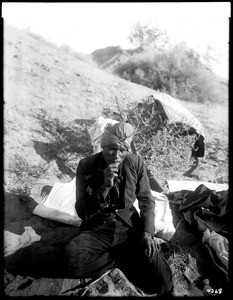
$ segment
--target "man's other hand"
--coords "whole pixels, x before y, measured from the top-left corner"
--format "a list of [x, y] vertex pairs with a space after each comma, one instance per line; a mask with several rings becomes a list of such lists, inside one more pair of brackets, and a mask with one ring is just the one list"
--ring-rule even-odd
[[162, 239], [155, 237], [153, 237], [150, 233], [146, 232], [144, 232], [142, 238], [142, 242], [144, 250], [145, 255], [148, 257], [153, 257], [154, 253], [161, 250], [161, 248], [160, 244], [165, 241], [162, 240]]

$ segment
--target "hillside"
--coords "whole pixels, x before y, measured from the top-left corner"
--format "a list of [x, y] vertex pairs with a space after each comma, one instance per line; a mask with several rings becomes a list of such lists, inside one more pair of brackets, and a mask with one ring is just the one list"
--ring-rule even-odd
[[[65, 124], [72, 123], [76, 120], [92, 120], [101, 114], [103, 108], [109, 107], [117, 109], [115, 98], [116, 96], [123, 108], [129, 103], [140, 101], [142, 98], [156, 92], [145, 87], [127, 82], [88, 65], [68, 55], [66, 55], [57, 49], [52, 48], [40, 41], [33, 38], [22, 31], [5, 26], [4, 33], [4, 98], [5, 104], [4, 108], [5, 146], [5, 169], [6, 171], [15, 154], [24, 158], [28, 164], [33, 166], [45, 162], [34, 148], [33, 141], [44, 143], [51, 142], [52, 137], [43, 131], [41, 123], [42, 118], [49, 119], [52, 125], [55, 118]], [[32, 194], [38, 196], [41, 185], [37, 180], [37, 187], [32, 187]], [[59, 179], [56, 177], [51, 179], [53, 184]], [[8, 173], [6, 173], [6, 182], [8, 179]], [[14, 185], [14, 181], [9, 184]]]
[[[101, 114], [103, 108], [111, 107], [117, 109], [115, 98], [116, 96], [124, 110], [129, 103], [135, 103], [152, 94], [156, 96], [158, 92], [142, 86], [128, 82], [84, 63], [51, 47], [38, 39], [34, 38], [22, 31], [5, 26], [4, 33], [4, 123], [5, 133], [4, 137], [5, 147], [5, 166], [8, 166], [8, 161], [12, 162], [12, 157], [17, 154], [22, 157], [30, 165], [35, 166], [44, 162], [40, 155], [36, 151], [33, 141], [43, 143], [55, 142], [54, 137], [43, 128], [42, 119], [50, 120], [50, 127], [57, 119], [66, 127], [78, 120], [92, 120]], [[198, 104], [179, 101], [201, 121], [205, 129], [207, 144], [221, 132], [221, 138], [227, 143], [228, 133], [228, 113], [227, 106]], [[39, 179], [36, 186], [32, 185], [32, 194], [38, 196], [41, 185]], [[51, 183], [56, 182], [58, 178], [52, 172]], [[10, 174], [7, 171], [6, 176], [6, 182]], [[10, 186], [16, 183], [11, 181]], [[218, 128], [214, 125], [218, 122]]]
[[[152, 95], [157, 96], [161, 93], [145, 87], [126, 81], [104, 71], [89, 65], [63, 52], [57, 47], [52, 47], [42, 40], [34, 38], [24, 31], [5, 25], [4, 30], [4, 163], [5, 217], [5, 228], [14, 241], [18, 238], [23, 239], [24, 232], [28, 231], [29, 239], [25, 252], [18, 251], [15, 255], [9, 255], [9, 263], [12, 268], [17, 267], [21, 268], [25, 271], [32, 261], [32, 270], [37, 272], [37, 268], [55, 272], [55, 278], [51, 279], [48, 274], [42, 276], [37, 274], [33, 277], [28, 274], [7, 274], [5, 284], [8, 294], [15, 296], [48, 295], [56, 295], [63, 290], [72, 289], [75, 282], [71, 280], [60, 278], [56, 272], [58, 268], [57, 262], [49, 268], [46, 259], [53, 259], [58, 246], [77, 234], [77, 228], [43, 219], [37, 216], [33, 216], [29, 210], [24, 211], [28, 200], [40, 203], [45, 195], [45, 188], [53, 186], [57, 182], [69, 182], [75, 175], [75, 171], [80, 158], [92, 153], [92, 149], [87, 129], [101, 113], [104, 107], [117, 110], [116, 97], [125, 110], [128, 104], [141, 102], [143, 98]], [[200, 180], [216, 182], [216, 178], [221, 179], [223, 183], [228, 183], [228, 107], [223, 105], [197, 104], [178, 100], [202, 122], [206, 137], [206, 156], [201, 160]], [[187, 239], [194, 253], [198, 246], [196, 240], [190, 238], [190, 234], [183, 235], [180, 241], [186, 248]], [[205, 257], [195, 255], [196, 259], [203, 263], [201, 270], [206, 270]], [[180, 290], [176, 295], [183, 295], [186, 291]], [[184, 179], [181, 175], [177, 180]]]

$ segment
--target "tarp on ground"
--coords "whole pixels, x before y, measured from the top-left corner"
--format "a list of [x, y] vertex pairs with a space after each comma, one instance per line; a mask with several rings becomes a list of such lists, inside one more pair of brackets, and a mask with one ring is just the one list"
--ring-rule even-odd
[[[76, 196], [76, 177], [68, 183], [61, 183], [57, 182], [53, 187], [47, 198], [46, 197], [42, 203], [45, 207], [60, 211], [69, 214], [71, 219], [74, 215], [75, 216], [81, 220], [78, 216], [75, 208]], [[151, 190], [152, 197], [154, 197], [156, 205], [155, 210], [156, 215], [155, 222], [155, 227], [157, 232], [161, 232], [161, 236], [165, 239], [170, 240], [175, 233], [175, 229], [172, 220], [172, 215], [167, 196], [161, 193]], [[134, 205], [138, 212], [139, 212], [138, 202], [136, 199]]]
[[187, 190], [194, 191], [198, 186], [202, 184], [204, 185], [211, 190], [220, 191], [224, 190], [228, 190], [229, 186], [228, 184], [221, 184], [209, 182], [199, 181], [184, 180], [186, 181], [178, 180], [167, 180], [169, 191], [169, 192], [173, 192], [183, 190]]

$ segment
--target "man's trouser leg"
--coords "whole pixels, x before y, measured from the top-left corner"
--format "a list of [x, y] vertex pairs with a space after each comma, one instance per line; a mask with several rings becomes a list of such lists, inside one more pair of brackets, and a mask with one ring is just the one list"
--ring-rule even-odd
[[142, 268], [141, 279], [140, 281], [141, 287], [145, 292], [152, 293], [165, 294], [171, 292], [171, 291], [173, 287], [172, 275], [171, 270], [167, 262], [164, 257], [162, 252], [156, 252], [153, 258], [146, 258], [142, 259]]
[[131, 282], [136, 286], [142, 289], [145, 293], [154, 294], [154, 293], [161, 294], [165, 294], [171, 291], [173, 286], [172, 278], [172, 274], [169, 265], [164, 257], [162, 252], [156, 252], [153, 258], [147, 258], [141, 249], [140, 244], [136, 243], [127, 243], [127, 247], [119, 247], [117, 256], [116, 254], [118, 266], [124, 273]]
[[113, 267], [115, 262], [109, 255], [109, 249], [111, 248], [112, 236], [112, 229], [107, 228], [103, 229], [97, 233], [93, 232], [82, 232], [76, 237], [72, 239], [69, 243], [66, 248], [68, 271], [69, 275], [75, 278], [95, 278], [101, 276], [105, 272]]

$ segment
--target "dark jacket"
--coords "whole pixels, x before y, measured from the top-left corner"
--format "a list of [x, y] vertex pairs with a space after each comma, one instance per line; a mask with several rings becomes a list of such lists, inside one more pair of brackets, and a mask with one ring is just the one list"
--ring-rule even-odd
[[[133, 204], [137, 198], [140, 211], [142, 230], [154, 234], [155, 230], [154, 226], [155, 212], [155, 202], [151, 195], [151, 191], [146, 169], [142, 157], [134, 154], [128, 153], [122, 162], [119, 171], [119, 179], [116, 185], [116, 189], [118, 193], [118, 197], [116, 203], [111, 206], [111, 208], [107, 206], [106, 202], [103, 197], [101, 192], [101, 188], [104, 182], [104, 174], [103, 172], [107, 165], [103, 157], [102, 152], [80, 160], [76, 174], [76, 205], [75, 205], [78, 216], [83, 220], [83, 223], [93, 221], [100, 225], [103, 223], [107, 215], [114, 214], [120, 218], [130, 226], [132, 226], [132, 219], [135, 212], [135, 208]], [[112, 190], [112, 198], [114, 194]]]

